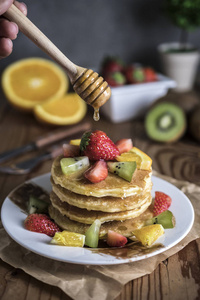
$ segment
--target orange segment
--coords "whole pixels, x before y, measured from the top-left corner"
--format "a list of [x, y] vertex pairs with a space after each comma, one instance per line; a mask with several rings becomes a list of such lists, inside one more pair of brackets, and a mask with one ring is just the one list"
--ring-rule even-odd
[[69, 87], [69, 82], [68, 78], [63, 70], [56, 64], [48, 60], [40, 58], [30, 58], [21, 60], [10, 65], [4, 70], [2, 77], [2, 86], [5, 94], [10, 103], [16, 107], [25, 110], [32, 110], [36, 104], [56, 98], [61, 97], [65, 94]]
[[60, 125], [64, 125], [73, 124], [79, 122], [85, 115], [87, 110], [87, 106], [86, 104], [77, 94], [73, 93], [69, 93], [60, 98], [54, 99], [53, 99], [47, 102], [35, 106], [34, 111], [36, 118], [43, 122], [51, 124]]
[[119, 161], [123, 162], [128, 161], [136, 161], [137, 165], [137, 168], [140, 169], [148, 170], [151, 169], [152, 161], [152, 159], [145, 153], [139, 149], [135, 147], [133, 147], [129, 152], [125, 152], [121, 154], [122, 155], [116, 157], [116, 160]]

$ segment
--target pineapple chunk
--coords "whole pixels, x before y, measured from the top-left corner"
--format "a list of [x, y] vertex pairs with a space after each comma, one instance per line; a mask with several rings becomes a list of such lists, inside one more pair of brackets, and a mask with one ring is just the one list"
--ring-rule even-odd
[[151, 225], [143, 227], [134, 231], [133, 233], [138, 240], [143, 244], [141, 245], [147, 246], [151, 246], [158, 238], [164, 234], [164, 229], [162, 225], [160, 224], [153, 224], [155, 225]]
[[80, 146], [81, 139], [72, 139], [74, 140], [70, 140], [70, 144], [73, 145]]

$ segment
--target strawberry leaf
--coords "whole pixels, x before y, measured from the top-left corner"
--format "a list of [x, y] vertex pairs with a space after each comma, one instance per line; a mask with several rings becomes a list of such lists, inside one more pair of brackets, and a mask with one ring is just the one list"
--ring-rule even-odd
[[85, 132], [82, 137], [81, 139], [80, 146], [80, 150], [83, 151], [84, 151], [89, 144], [90, 138], [89, 138], [91, 134], [91, 132]]

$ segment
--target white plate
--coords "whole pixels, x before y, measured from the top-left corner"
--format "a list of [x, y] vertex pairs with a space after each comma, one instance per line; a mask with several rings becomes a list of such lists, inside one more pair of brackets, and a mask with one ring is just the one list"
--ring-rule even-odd
[[[43, 234], [28, 231], [24, 228], [23, 223], [27, 215], [7, 197], [2, 205], [1, 216], [2, 222], [5, 229], [12, 239], [22, 246], [38, 254], [55, 260], [79, 264], [103, 265], [118, 264], [136, 261], [156, 255], [172, 247], [182, 240], [189, 233], [194, 221], [194, 211], [190, 201], [180, 190], [173, 185], [157, 177], [153, 176], [152, 178], [153, 184], [152, 196], [154, 196], [156, 191], [161, 191], [172, 197], [172, 204], [170, 208], [174, 215], [176, 220], [176, 226], [172, 229], [166, 229], [164, 235], [157, 242], [161, 243], [164, 247], [155, 249], [155, 251], [138, 255], [132, 254], [127, 252], [125, 257], [122, 258], [122, 254], [118, 256], [120, 249], [113, 249], [111, 254], [98, 253], [92, 249], [85, 248], [69, 247], [60, 246], [49, 244], [51, 238]], [[30, 181], [37, 184], [47, 191], [51, 191], [50, 174], [46, 174], [35, 178]], [[128, 246], [125, 251], [129, 251]]]

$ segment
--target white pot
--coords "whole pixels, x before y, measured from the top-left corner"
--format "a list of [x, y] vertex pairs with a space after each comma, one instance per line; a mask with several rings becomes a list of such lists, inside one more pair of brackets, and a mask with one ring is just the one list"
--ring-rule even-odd
[[[190, 52], [178, 52], [172, 53], [167, 50], [172, 49], [180, 49], [180, 43], [166, 43], [158, 46], [158, 50], [163, 70], [163, 73], [172, 79], [176, 81], [177, 85], [175, 89], [176, 91], [183, 92], [188, 91], [192, 89], [194, 84], [199, 62], [199, 51], [195, 50]], [[188, 44], [185, 46], [189, 49], [195, 48], [192, 45]]]

